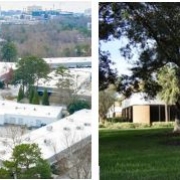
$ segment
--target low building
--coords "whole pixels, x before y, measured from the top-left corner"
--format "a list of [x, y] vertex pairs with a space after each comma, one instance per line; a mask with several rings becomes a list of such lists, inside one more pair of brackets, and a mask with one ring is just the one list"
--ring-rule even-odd
[[19, 103], [10, 101], [1, 100], [0, 103], [0, 110], [1, 108], [0, 115], [0, 125], [9, 124], [21, 125], [25, 125], [29, 127], [41, 127], [42, 125], [46, 125], [58, 120], [59, 119], [63, 118], [62, 117], [63, 108], [62, 107], [54, 106], [45, 106], [39, 105], [23, 104]]
[[[70, 116], [69, 116], [45, 126], [31, 132], [20, 137], [21, 141], [21, 143], [36, 143], [40, 147], [42, 154], [43, 158], [48, 160], [51, 164], [55, 163], [57, 160], [57, 156], [59, 155], [58, 159], [66, 156], [70, 153], [69, 150], [72, 153], [79, 149], [83, 148], [85, 146], [89, 143], [91, 142], [91, 110], [84, 109], [77, 112], [76, 112]], [[12, 139], [8, 138], [0, 138], [0, 161], [7, 160], [11, 157], [12, 149], [6, 144], [11, 143]]]
[[119, 102], [115, 101], [117, 102], [113, 102], [115, 103], [109, 108], [107, 115], [107, 118], [116, 118], [121, 117], [122, 113], [122, 108]]
[[[122, 116], [128, 119], [130, 121], [128, 122], [141, 123], [145, 123], [150, 124], [155, 121], [165, 121], [165, 104], [164, 102], [157, 98], [153, 99], [149, 99], [145, 98], [145, 94], [141, 93], [135, 93], [137, 94], [133, 94], [130, 98], [126, 99], [122, 102]], [[173, 120], [175, 119], [175, 108], [173, 105], [169, 105], [168, 107], [169, 117], [168, 119]]]

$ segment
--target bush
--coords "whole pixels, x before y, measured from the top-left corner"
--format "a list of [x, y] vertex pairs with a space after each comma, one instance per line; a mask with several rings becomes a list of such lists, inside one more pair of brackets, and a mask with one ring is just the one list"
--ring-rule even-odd
[[129, 122], [129, 119], [125, 117], [117, 117], [113, 118], [108, 118], [107, 121], [115, 123], [120, 122]]
[[173, 128], [174, 126], [174, 122], [153, 122], [152, 125], [152, 127], [157, 128]]

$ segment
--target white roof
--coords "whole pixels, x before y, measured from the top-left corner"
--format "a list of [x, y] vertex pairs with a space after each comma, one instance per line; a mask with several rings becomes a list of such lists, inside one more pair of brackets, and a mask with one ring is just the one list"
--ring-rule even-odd
[[[48, 159], [54, 156], [55, 154], [60, 152], [66, 149], [76, 143], [79, 142], [87, 137], [91, 136], [91, 110], [84, 109], [77, 112], [72, 115], [43, 127], [33, 131], [21, 137], [23, 139], [22, 143], [37, 143], [41, 149], [42, 155], [44, 159]], [[8, 152], [4, 154], [3, 157], [1, 155], [0, 158], [3, 160], [8, 160], [11, 156], [11, 152], [13, 151], [9, 149], [9, 146], [5, 146], [2, 142], [3, 140], [1, 137], [0, 142], [0, 150], [2, 149]], [[49, 144], [45, 143], [45, 139], [46, 140]], [[6, 139], [10, 142], [12, 140], [8, 139]], [[65, 130], [64, 128], [68, 129], [70, 130]], [[81, 130], [78, 129], [80, 126]], [[51, 130], [48, 130], [48, 126], [49, 128]], [[29, 138], [29, 140], [26, 139]]]
[[87, 62], [91, 63], [91, 57], [56, 57], [58, 58], [53, 57], [51, 58], [43, 58], [48, 64], [52, 64], [53, 63], [57, 64], [62, 63], [80, 63]]
[[62, 110], [62, 107], [60, 106], [47, 106], [39, 105], [25, 104], [19, 103], [12, 101], [0, 100], [0, 109], [1, 114], [5, 114], [20, 115], [26, 116], [41, 117], [53, 118], [57, 118], [59, 114]]
[[156, 105], [164, 104], [164, 102], [157, 98], [153, 99], [145, 99], [145, 94], [143, 93], [137, 93], [133, 94], [130, 96], [131, 97], [122, 101], [122, 109], [130, 106], [137, 105], [154, 105], [158, 104]]
[[[73, 83], [74, 81], [74, 87], [72, 88], [79, 88], [82, 84], [84, 82], [88, 79], [90, 79], [91, 73], [91, 68], [81, 68], [83, 69], [77, 68], [78, 69], [74, 68], [75, 69], [68, 69], [69, 73], [72, 77]], [[60, 76], [62, 75], [56, 75], [55, 71], [53, 71], [47, 76], [51, 79], [47, 80], [43, 78], [38, 81], [38, 87], [55, 88], [57, 88], [57, 84], [59, 81], [59, 79], [63, 79], [64, 78]], [[37, 84], [36, 82], [35, 85]]]

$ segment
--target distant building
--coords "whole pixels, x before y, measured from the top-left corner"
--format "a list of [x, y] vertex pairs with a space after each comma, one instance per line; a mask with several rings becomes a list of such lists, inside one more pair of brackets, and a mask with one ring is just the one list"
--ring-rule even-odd
[[[137, 94], [133, 94], [130, 98], [126, 99], [122, 102], [122, 116], [127, 118], [130, 122], [139, 123], [145, 123], [150, 124], [155, 121], [165, 121], [165, 103], [159, 99], [158, 98], [152, 99], [145, 99], [143, 93], [135, 93]], [[169, 114], [169, 118], [170, 120], [174, 120], [175, 118], [175, 108], [173, 105], [169, 105], [168, 108]]]
[[0, 125], [9, 124], [21, 125], [25, 125], [29, 127], [41, 127], [42, 125], [46, 125], [56, 121], [62, 118], [62, 115], [63, 107], [47, 106], [38, 105], [26, 104], [19, 103], [11, 101], [7, 101], [3, 100], [5, 101], [0, 101], [0, 110], [1, 108], [0, 115]]
[[27, 13], [30, 14], [34, 11], [42, 11], [42, 6], [32, 5], [34, 6], [28, 6], [27, 9]]

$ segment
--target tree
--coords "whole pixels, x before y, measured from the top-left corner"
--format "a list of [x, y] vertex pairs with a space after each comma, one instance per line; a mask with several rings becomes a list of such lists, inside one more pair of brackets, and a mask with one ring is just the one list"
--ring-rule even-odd
[[1, 50], [2, 55], [2, 59], [6, 62], [13, 62], [17, 61], [17, 50], [15, 44], [12, 42], [8, 42], [4, 44]]
[[45, 89], [42, 97], [42, 105], [49, 105], [49, 99], [47, 89]]
[[171, 105], [175, 103], [180, 93], [180, 89], [178, 85], [180, 83], [179, 80], [176, 75], [177, 71], [176, 73], [177, 68], [167, 64], [167, 65], [163, 66], [165, 67], [160, 68], [157, 74], [157, 78], [158, 84], [163, 87], [159, 93], [158, 93], [160, 97], [164, 102], [165, 100], [165, 115], [166, 123], [168, 120], [168, 104]]
[[32, 104], [38, 104], [36, 105], [40, 104], [38, 92], [36, 91], [35, 90], [34, 95], [32, 100]]
[[17, 99], [17, 102], [20, 102], [24, 97], [24, 93], [22, 89], [22, 86], [20, 86]]
[[100, 91], [99, 94], [99, 112], [100, 120], [103, 124], [104, 123], [106, 119], [106, 115], [109, 109], [115, 101], [114, 92], [112, 93], [111, 91], [105, 90], [104, 91]]
[[32, 102], [34, 95], [34, 91], [35, 91], [33, 87], [31, 87], [29, 93], [29, 103], [32, 104]]
[[77, 111], [83, 109], [90, 109], [90, 105], [87, 101], [83, 100], [75, 100], [69, 104], [67, 108], [69, 113], [72, 114]]
[[7, 161], [3, 161], [3, 167], [0, 169], [0, 173], [4, 174], [0, 177], [14, 178], [13, 177], [19, 179], [50, 179], [51, 177], [51, 171], [50, 166], [47, 161], [42, 159], [41, 154], [40, 147], [39, 149], [38, 145], [33, 143], [34, 144], [22, 144], [18, 145], [13, 149], [12, 158], [11, 157], [12, 160]]
[[[134, 51], [131, 50], [138, 50], [139, 54], [139, 58], [134, 62], [132, 62], [134, 68], [131, 68], [132, 74], [131, 76], [126, 76], [126, 80], [123, 82], [130, 82], [120, 87], [122, 92], [125, 91], [130, 87], [137, 86], [131, 89], [138, 89], [138, 83], [144, 81], [144, 91], [151, 97], [155, 97], [162, 88], [157, 82], [154, 76], [160, 68], [168, 63], [172, 63], [177, 69], [176, 77], [178, 77], [180, 73], [180, 53], [179, 49], [180, 43], [179, 30], [180, 20], [179, 22], [180, 14], [180, 8], [179, 3], [175, 2], [172, 3], [142, 2], [135, 3], [131, 2], [119, 2], [115, 3], [100, 3], [99, 12], [99, 27], [100, 31], [99, 36], [101, 40], [111, 40], [114, 38], [120, 38], [125, 37], [128, 39], [127, 43], [124, 47], [120, 47], [120, 51], [123, 56], [127, 59], [131, 60]], [[180, 96], [179, 94], [175, 101], [176, 107], [176, 114], [179, 120], [180, 118]]]
[[47, 78], [47, 76], [50, 71], [49, 65], [42, 59], [38, 57], [32, 56], [27, 56], [18, 61], [17, 66], [17, 70], [15, 70], [13, 82], [15, 84], [21, 84], [24, 92], [26, 86], [27, 91], [29, 91], [30, 87], [34, 86], [35, 81], [36, 82], [38, 87], [38, 80], [41, 78]]

